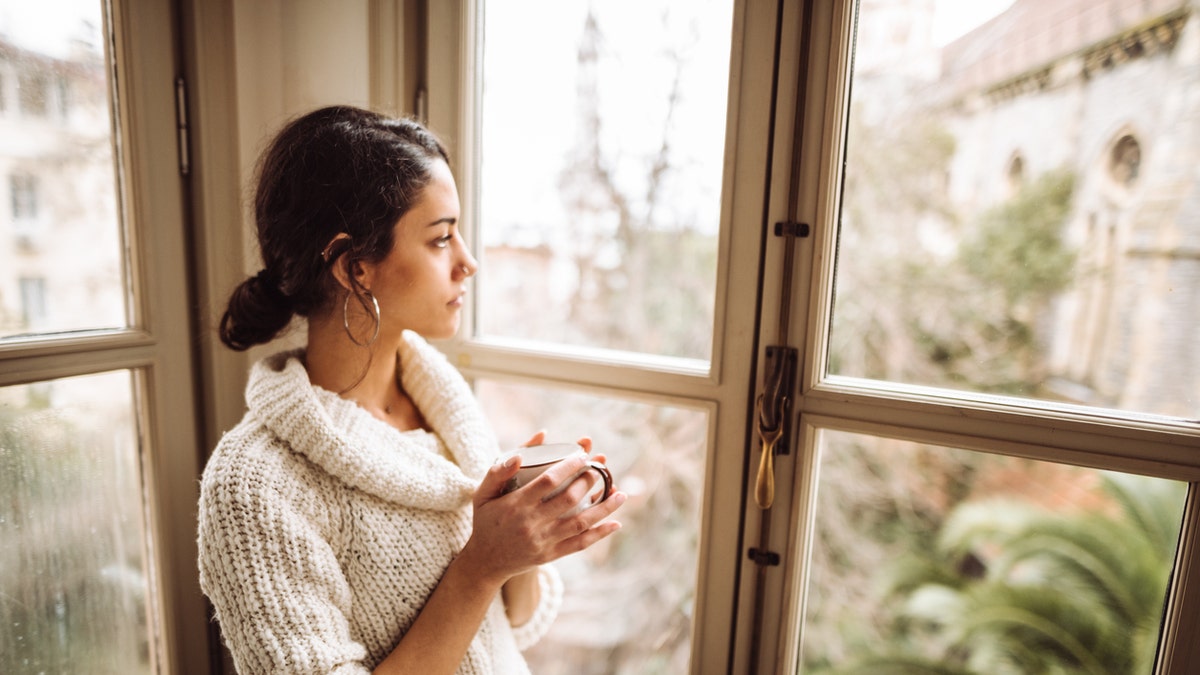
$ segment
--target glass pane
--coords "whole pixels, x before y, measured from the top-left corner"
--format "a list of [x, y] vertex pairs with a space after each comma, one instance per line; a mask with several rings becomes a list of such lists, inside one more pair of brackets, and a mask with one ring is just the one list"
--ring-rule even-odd
[[0, 0], [0, 338], [86, 329], [115, 328], [127, 326], [123, 242], [119, 217], [109, 79], [110, 73], [101, 0], [40, 2]]
[[802, 672], [827, 674], [928, 673], [995, 675], [1005, 673], [1151, 673], [1187, 490], [1185, 483], [844, 433], [825, 432], [821, 435], [815, 535], [802, 636]]
[[144, 553], [146, 549], [137, 431], [131, 373], [117, 372], [0, 388], [0, 566], [0, 672], [18, 675], [45, 673], [91, 673], [126, 674], [151, 672], [151, 629], [146, 608], [150, 589]]
[[1200, 53], [1182, 38], [1196, 20], [1179, 0], [1056, 3], [1023, 1], [909, 3], [865, 0], [859, 2], [829, 373], [1196, 419], [1200, 413], [1200, 203], [1200, 176], [1193, 170], [1200, 152], [1196, 121], [1200, 113]]
[[[711, 355], [732, 11], [731, 0], [707, 0], [684, 3], [667, 0], [598, 2], [543, 0], [530, 3], [487, 3], [483, 18], [479, 229], [483, 247], [479, 278], [478, 329], [481, 334], [705, 360]], [[537, 40], [531, 39], [530, 16], [537, 16]]]
[[606, 454], [618, 488], [630, 496], [618, 515], [623, 529], [590, 549], [554, 563], [564, 578], [565, 596], [560, 615], [547, 636], [526, 655], [532, 671], [541, 675], [597, 675], [687, 672], [691, 648], [691, 632], [709, 420], [707, 412], [541, 388], [480, 380], [476, 390], [505, 447], [518, 447], [539, 429], [547, 429], [548, 441], [573, 441], [585, 435], [594, 439], [594, 452]]

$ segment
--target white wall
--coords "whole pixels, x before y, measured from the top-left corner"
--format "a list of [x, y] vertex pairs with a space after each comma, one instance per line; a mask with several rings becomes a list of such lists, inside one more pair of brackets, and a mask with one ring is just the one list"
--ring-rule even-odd
[[254, 164], [269, 137], [288, 119], [319, 106], [338, 103], [366, 106], [369, 102], [369, 48], [370, 26], [367, 0], [235, 0], [234, 5], [238, 132], [243, 186], [248, 189]]
[[[272, 135], [289, 119], [326, 104], [370, 105], [370, 61], [371, 24], [368, 0], [236, 0], [233, 4], [239, 161], [243, 209], [243, 269], [248, 276], [262, 268], [254, 240], [251, 210], [255, 164]], [[251, 360], [282, 348], [277, 342], [248, 352]], [[303, 335], [291, 335], [289, 344], [302, 340]]]

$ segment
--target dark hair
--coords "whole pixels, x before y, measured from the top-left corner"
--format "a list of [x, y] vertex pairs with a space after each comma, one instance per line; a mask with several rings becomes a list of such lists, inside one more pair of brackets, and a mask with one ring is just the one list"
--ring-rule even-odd
[[[435, 135], [415, 120], [394, 118], [348, 106], [334, 106], [316, 110], [290, 122], [278, 133], [260, 161], [255, 199], [255, 221], [264, 269], [241, 283], [231, 295], [220, 325], [220, 340], [230, 348], [241, 351], [272, 340], [297, 315], [306, 317], [330, 304], [341, 289], [327, 268], [336, 261], [349, 265], [358, 260], [377, 262], [387, 256], [393, 246], [393, 226], [414, 204], [431, 177], [431, 166], [439, 159], [449, 163], [447, 151]], [[337, 234], [345, 232], [350, 238], [336, 242], [327, 261], [321, 254]]]

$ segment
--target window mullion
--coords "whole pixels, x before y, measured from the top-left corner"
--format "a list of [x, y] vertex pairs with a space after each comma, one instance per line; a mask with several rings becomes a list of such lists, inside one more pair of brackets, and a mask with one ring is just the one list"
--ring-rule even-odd
[[874, 391], [869, 394], [847, 388], [822, 386], [802, 398], [802, 412], [845, 420], [844, 426], [932, 442], [947, 436], [978, 439], [975, 446], [982, 450], [1130, 472], [1151, 474], [1181, 480], [1200, 480], [1200, 453], [1196, 452], [1196, 435], [1176, 426], [1117, 424], [1083, 414], [1072, 416], [1051, 416], [1048, 411], [1018, 410], [1003, 406], [986, 406], [976, 402], [934, 402]]
[[1200, 631], [1200, 483], [1191, 482], [1189, 491], [1174, 572], [1166, 606], [1164, 628], [1159, 650], [1159, 658], [1155, 671], [1160, 675], [1171, 675], [1197, 672], [1200, 667], [1200, 642], [1194, 638]]

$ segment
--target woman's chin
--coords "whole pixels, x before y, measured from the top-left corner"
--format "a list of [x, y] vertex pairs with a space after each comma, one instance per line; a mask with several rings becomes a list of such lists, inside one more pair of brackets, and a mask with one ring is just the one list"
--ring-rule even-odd
[[435, 341], [440, 340], [447, 340], [456, 336], [459, 331], [460, 322], [456, 320], [451, 326], [435, 329], [429, 329], [422, 331], [418, 331], [421, 336], [427, 340]]

